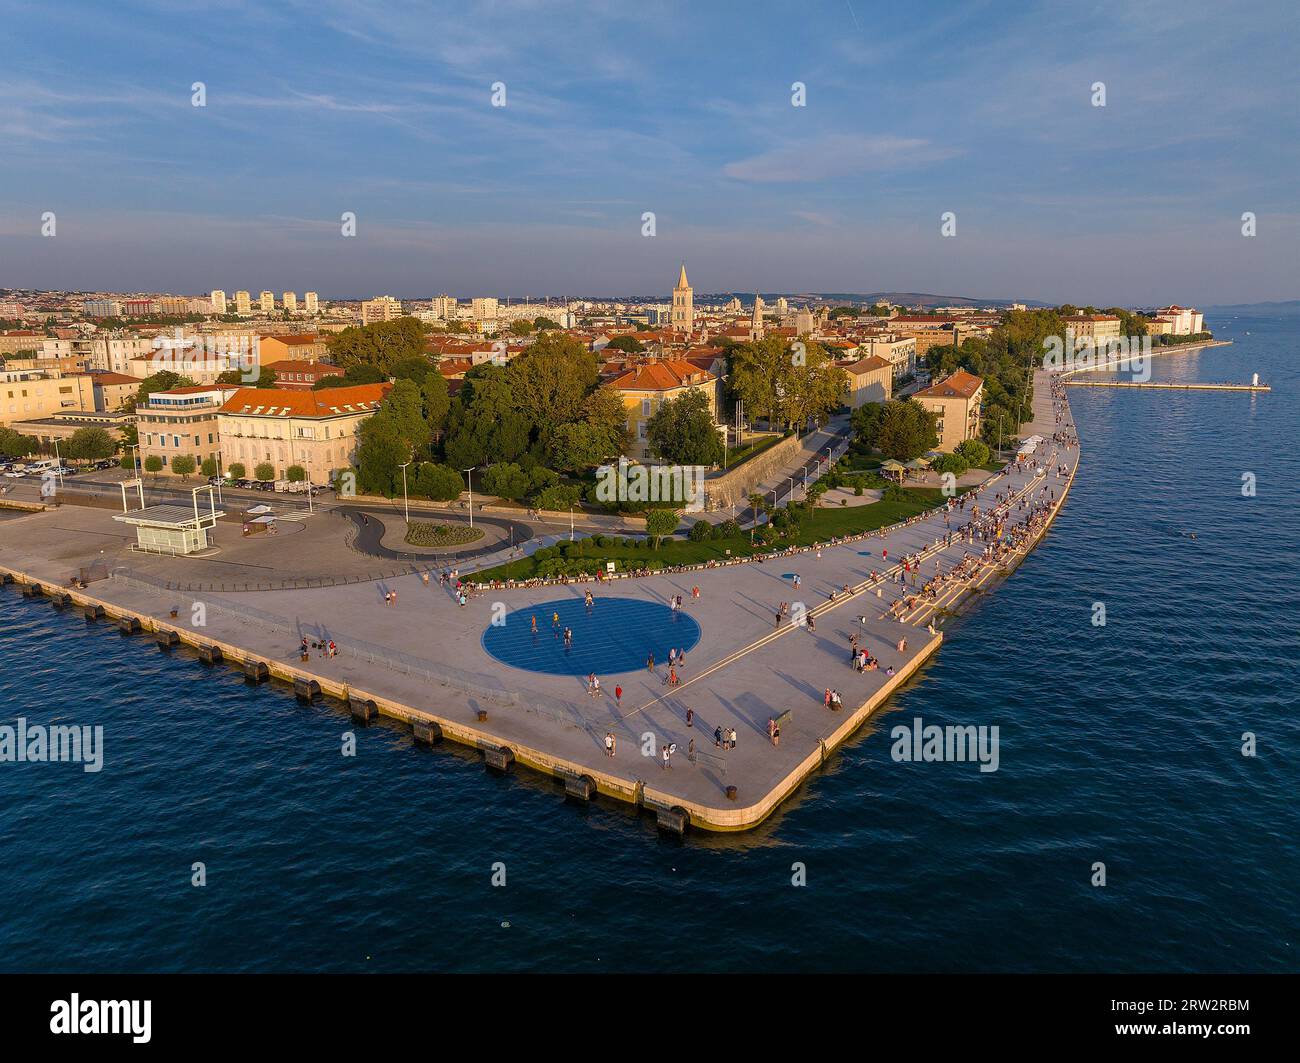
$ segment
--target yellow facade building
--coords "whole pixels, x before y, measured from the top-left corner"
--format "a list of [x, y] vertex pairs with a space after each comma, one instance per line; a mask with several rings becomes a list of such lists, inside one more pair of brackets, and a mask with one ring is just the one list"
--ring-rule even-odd
[[978, 437], [981, 425], [981, 408], [983, 379], [964, 370], [960, 369], [943, 380], [914, 394], [914, 399], [927, 409], [938, 414], [939, 451], [952, 452], [960, 442]]

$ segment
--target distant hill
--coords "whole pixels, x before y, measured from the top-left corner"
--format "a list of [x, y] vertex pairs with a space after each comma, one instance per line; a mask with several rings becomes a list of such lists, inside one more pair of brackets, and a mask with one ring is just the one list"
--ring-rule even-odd
[[1243, 304], [1225, 304], [1210, 306], [1205, 309], [1209, 311], [1237, 311], [1264, 310], [1278, 312], [1296, 313], [1300, 312], [1300, 299], [1294, 300], [1275, 301]]
[[981, 298], [909, 292], [879, 292], [862, 294], [848, 293], [819, 293], [819, 297], [828, 301], [841, 301], [847, 303], [863, 303], [869, 305], [879, 301], [886, 301], [898, 305], [927, 307], [952, 306], [1006, 306], [1012, 303], [1022, 303], [1028, 307], [1048, 307], [1054, 304], [1022, 298]]
[[[1017, 301], [1029, 307], [1048, 307], [1056, 305], [1033, 300], [1000, 298], [986, 299], [925, 293], [884, 292], [872, 293], [784, 292], [763, 292], [762, 297], [769, 306], [778, 298], [783, 297], [793, 302], [813, 300], [836, 304], [869, 306], [881, 300], [897, 305], [931, 308], [943, 306], [966, 307], [1005, 306]], [[697, 301], [707, 302], [726, 301], [735, 296], [744, 305], [753, 305], [753, 292], [722, 292], [697, 294]]]

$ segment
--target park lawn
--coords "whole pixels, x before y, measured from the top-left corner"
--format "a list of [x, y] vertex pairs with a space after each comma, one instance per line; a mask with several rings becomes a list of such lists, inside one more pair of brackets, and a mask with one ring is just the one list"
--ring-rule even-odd
[[739, 447], [727, 447], [726, 468], [733, 468], [754, 456], [766, 450], [782, 440], [785, 436], [777, 435], [767, 436]]
[[[945, 498], [939, 488], [907, 488], [908, 498], [900, 502], [882, 501], [862, 506], [818, 508], [811, 520], [805, 522], [793, 538], [782, 540], [779, 545], [811, 546], [831, 539], [864, 533], [895, 523], [942, 504]], [[664, 540], [657, 549], [619, 545], [596, 546], [589, 540], [579, 540], [567, 555], [569, 560], [617, 561], [621, 570], [655, 561], [667, 566], [699, 564], [766, 552], [772, 548], [751, 545], [748, 532], [741, 536], [698, 543], [682, 537]], [[533, 578], [537, 572], [537, 562], [531, 556], [473, 574], [477, 581]]]

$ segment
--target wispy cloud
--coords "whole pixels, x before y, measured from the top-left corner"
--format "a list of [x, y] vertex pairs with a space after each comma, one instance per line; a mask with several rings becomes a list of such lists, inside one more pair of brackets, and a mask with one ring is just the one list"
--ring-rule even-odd
[[790, 142], [760, 154], [726, 164], [722, 170], [728, 177], [751, 182], [812, 182], [870, 172], [895, 170], [924, 165], [953, 157], [959, 152], [954, 148], [937, 145], [921, 138], [843, 134], [829, 134], [820, 137]]

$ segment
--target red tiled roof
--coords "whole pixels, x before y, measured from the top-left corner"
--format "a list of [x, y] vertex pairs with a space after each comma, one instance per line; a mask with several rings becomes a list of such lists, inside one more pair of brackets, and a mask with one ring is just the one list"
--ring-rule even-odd
[[882, 369], [891, 369], [892, 365], [888, 360], [876, 355], [870, 355], [844, 367], [847, 372], [857, 375]]
[[715, 379], [713, 374], [688, 361], [680, 359], [647, 362], [633, 367], [611, 382], [614, 387], [627, 391], [659, 391], [709, 383]]
[[314, 417], [325, 417], [374, 411], [393, 386], [387, 382], [309, 391], [301, 390], [257, 388], [241, 388], [221, 407], [221, 412], [250, 415]]
[[982, 387], [983, 379], [963, 369], [958, 369], [948, 377], [929, 387], [917, 392], [917, 396], [936, 397], [955, 397], [970, 399]]

